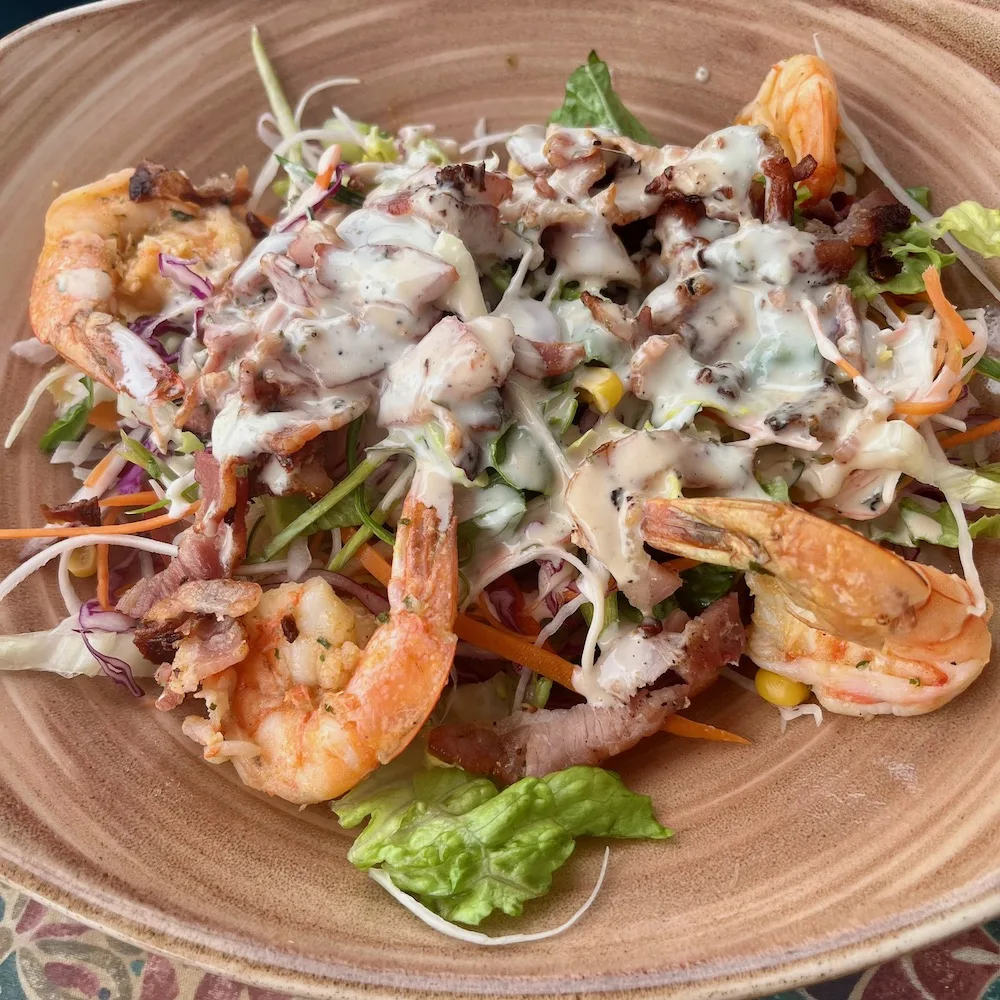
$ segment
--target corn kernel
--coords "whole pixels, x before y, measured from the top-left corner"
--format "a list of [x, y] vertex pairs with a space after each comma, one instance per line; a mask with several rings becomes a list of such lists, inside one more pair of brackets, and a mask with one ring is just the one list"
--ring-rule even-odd
[[575, 381], [577, 389], [603, 414], [610, 412], [622, 399], [624, 392], [624, 388], [621, 380], [615, 372], [606, 368], [583, 368], [577, 375]]
[[804, 702], [811, 695], [811, 690], [808, 685], [785, 677], [764, 668], [759, 668], [756, 673], [754, 681], [756, 691], [764, 700], [776, 706], [792, 708]]
[[67, 561], [69, 572], [79, 578], [87, 578], [95, 575], [97, 571], [97, 556], [96, 545], [87, 545], [75, 549], [70, 553]]
[[520, 163], [512, 158], [511, 158], [508, 163], [507, 173], [510, 178], [515, 179], [519, 177], [526, 176], [526, 171]]

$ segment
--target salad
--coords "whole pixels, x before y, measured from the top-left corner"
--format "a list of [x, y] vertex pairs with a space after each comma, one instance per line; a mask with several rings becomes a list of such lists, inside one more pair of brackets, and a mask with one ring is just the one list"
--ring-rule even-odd
[[37, 446], [79, 480], [76, 491], [42, 507], [44, 526], [0, 529], [0, 539], [25, 541], [18, 567], [0, 583], [0, 598], [53, 562], [68, 617], [54, 629], [0, 639], [0, 667], [107, 677], [161, 710], [183, 712], [183, 733], [252, 788], [301, 805], [329, 802], [345, 828], [361, 827], [348, 857], [430, 925], [473, 943], [511, 943], [534, 935], [487, 936], [469, 929], [497, 910], [513, 917], [544, 892], [581, 837], [668, 839], [651, 803], [602, 765], [656, 733], [739, 744], [744, 738], [687, 717], [693, 699], [720, 678], [758, 693], [781, 717], [914, 715], [938, 709], [968, 688], [991, 659], [990, 606], [975, 567], [975, 539], [1000, 537], [1000, 346], [996, 306], [958, 310], [944, 292], [941, 273], [960, 264], [1000, 301], [978, 258], [1000, 254], [1000, 212], [967, 200], [938, 213], [930, 191], [896, 181], [839, 102], [834, 75], [820, 55], [797, 54], [773, 66], [753, 100], [695, 146], [661, 145], [616, 95], [608, 66], [592, 51], [546, 123], [490, 135], [482, 121], [464, 146], [421, 124], [391, 134], [336, 107], [319, 124], [303, 124], [316, 95], [360, 81], [322, 80], [291, 106], [254, 28], [252, 49], [271, 108], [256, 124], [269, 153], [253, 186], [246, 168], [196, 185], [183, 171], [146, 161], [59, 196], [50, 207], [29, 305], [36, 340], [15, 344], [14, 354], [45, 369], [5, 442], [14, 447], [32, 411], [48, 398], [56, 414]]

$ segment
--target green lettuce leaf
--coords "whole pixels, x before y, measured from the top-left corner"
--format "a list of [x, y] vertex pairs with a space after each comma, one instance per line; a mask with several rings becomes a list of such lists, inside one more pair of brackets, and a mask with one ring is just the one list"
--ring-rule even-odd
[[60, 443], [79, 440], [85, 429], [88, 415], [93, 406], [94, 396], [92, 380], [85, 375], [81, 380], [87, 391], [87, 398], [76, 403], [50, 425], [41, 438], [39, 444], [40, 449], [45, 452], [53, 452]]
[[348, 860], [362, 870], [379, 865], [398, 886], [449, 920], [476, 925], [497, 908], [514, 917], [521, 914], [525, 902], [549, 891], [553, 874], [574, 851], [576, 836], [664, 839], [673, 833], [656, 822], [649, 798], [630, 792], [617, 775], [599, 768], [577, 766], [540, 778], [524, 778], [500, 792], [491, 780], [474, 776], [458, 768], [434, 767], [406, 775], [390, 765], [371, 776], [331, 806], [346, 829], [369, 820], [349, 851]]
[[914, 186], [906, 188], [907, 193], [924, 208], [929, 210], [930, 206], [930, 190], [928, 186]]
[[974, 201], [963, 201], [949, 209], [937, 218], [918, 224], [931, 238], [939, 238], [946, 233], [952, 233], [961, 244], [985, 257], [1000, 256], [1000, 209], [989, 209]]
[[[957, 523], [949, 505], [928, 498], [904, 497], [895, 509], [869, 522], [866, 533], [874, 540], [891, 542], [905, 546], [917, 546], [923, 541], [955, 549], [958, 545]], [[1000, 538], [1000, 514], [982, 516], [968, 524], [971, 538]]]
[[902, 266], [901, 272], [885, 283], [877, 281], [869, 274], [867, 267], [867, 253], [861, 253], [846, 280], [855, 297], [869, 299], [884, 292], [906, 295], [918, 294], [924, 290], [923, 273], [929, 265], [934, 265], [939, 271], [956, 261], [956, 254], [939, 251], [933, 244], [934, 237], [922, 228], [922, 224], [914, 222], [901, 232], [887, 235], [883, 245]]
[[654, 144], [653, 137], [624, 105], [614, 89], [608, 67], [597, 55], [595, 51], [591, 51], [585, 64], [577, 68], [568, 79], [563, 103], [549, 118], [548, 122], [573, 127], [604, 127], [645, 144]]

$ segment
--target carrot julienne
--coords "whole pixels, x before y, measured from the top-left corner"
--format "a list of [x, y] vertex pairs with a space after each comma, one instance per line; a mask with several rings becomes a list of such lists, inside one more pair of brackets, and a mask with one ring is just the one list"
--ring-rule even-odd
[[697, 722], [675, 715], [670, 715], [665, 721], [662, 727], [662, 731], [683, 737], [702, 740], [750, 745], [750, 741], [739, 735], [717, 727]]
[[137, 534], [178, 523], [197, 511], [200, 506], [200, 501], [189, 506], [182, 515], [175, 517], [168, 514], [155, 517], [139, 522], [109, 525], [97, 527], [89, 526], [79, 526], [32, 528], [18, 528], [0, 529], [0, 540], [20, 539], [40, 537], [55, 538], [67, 538], [85, 535], [120, 535]]
[[[96, 580], [97, 599], [102, 609], [106, 611], [112, 610], [110, 590], [110, 572], [109, 561], [110, 547], [106, 544], [97, 544], [96, 549]], [[118, 512], [113, 508], [105, 515], [104, 524], [106, 526], [114, 523]]]
[[945, 296], [939, 271], [931, 264], [922, 274], [929, 300], [940, 320], [943, 326], [947, 326], [964, 349], [968, 347], [973, 343], [973, 335], [968, 325], [960, 316], [954, 306]]
[[[493, 652], [522, 666], [527, 667], [572, 690], [573, 686], [572, 679], [575, 665], [548, 650], [537, 646], [522, 637], [477, 620], [460, 612], [455, 619], [454, 631], [458, 637], [480, 648]], [[359, 550], [358, 557], [363, 568], [383, 585], [387, 585], [391, 576], [391, 565], [366, 544]]]
[[942, 448], [951, 448], [978, 440], [991, 434], [1000, 431], [1000, 416], [990, 421], [966, 431], [942, 437], [938, 440]]
[[954, 405], [961, 393], [963, 386], [961, 382], [953, 387], [946, 400], [932, 401], [896, 401], [895, 410], [902, 414], [922, 416], [945, 412]]
[[116, 405], [113, 401], [106, 400], [94, 405], [87, 417], [87, 422], [91, 425], [110, 432], [118, 431], [119, 416]]
[[105, 471], [118, 456], [118, 450], [116, 448], [111, 451], [93, 468], [84, 481], [83, 485], [86, 487], [92, 487], [98, 482]]
[[155, 502], [160, 499], [155, 492], [151, 491], [143, 491], [132, 494], [122, 494], [105, 497], [98, 501], [101, 508], [108, 508], [140, 506]]

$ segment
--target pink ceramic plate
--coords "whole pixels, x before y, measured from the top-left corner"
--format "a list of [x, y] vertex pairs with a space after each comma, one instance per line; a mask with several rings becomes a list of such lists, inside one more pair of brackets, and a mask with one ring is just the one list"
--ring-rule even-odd
[[[758, 994], [870, 964], [1000, 912], [1000, 680], [994, 664], [968, 693], [937, 714], [912, 720], [831, 718], [818, 730], [806, 719], [779, 735], [777, 713], [723, 681], [690, 714], [751, 736], [751, 749], [659, 737], [619, 761], [629, 785], [652, 794], [662, 817], [681, 832], [674, 843], [614, 844], [604, 892], [582, 922], [560, 939], [488, 951], [437, 937], [346, 863], [347, 838], [322, 808], [300, 812], [244, 790], [227, 767], [209, 768], [179, 731], [180, 716], [158, 713], [105, 682], [26, 674], [0, 676], [0, 874], [69, 911], [136, 943], [289, 992], [321, 996], [396, 996], [408, 990], [513, 995], [588, 991], [683, 998]], [[249, 24], [256, 19], [291, 93], [332, 75], [358, 75], [366, 82], [340, 98], [358, 118], [387, 125], [429, 120], [462, 137], [482, 114], [495, 130], [545, 116], [560, 100], [563, 80], [594, 45], [611, 65], [630, 107], [660, 137], [687, 143], [720, 126], [753, 94], [772, 61], [808, 47], [818, 30], [852, 112], [904, 183], [930, 183], [940, 205], [965, 196], [1000, 204], [996, 151], [1000, 144], [1000, 16], [995, 5], [944, 0], [827, 3], [676, 0], [454, 2], [403, 0], [358, 5], [336, 0], [144, 0], [93, 5], [37, 23], [0, 43], [0, 218], [4, 219], [0, 281], [4, 345], [27, 335], [26, 301], [46, 206], [56, 193], [147, 157], [186, 168], [195, 177], [262, 159], [253, 124], [265, 105], [247, 44]], [[40, 414], [4, 462], [0, 522], [33, 524], [38, 502], [63, 496], [66, 487], [32, 446], [46, 417]], [[575, 908], [596, 878], [600, 850], [585, 846], [557, 878], [557, 892], [530, 907], [520, 931], [550, 926]], [[43, 626], [58, 617], [54, 588], [34, 578], [0, 608], [8, 632]], [[0, 423], [8, 425], [36, 371], [0, 351], [5, 371]], [[996, 593], [997, 563], [983, 552], [984, 574]], [[712, 71], [708, 83], [695, 82], [699, 65]], [[14, 546], [3, 545], [6, 571]]]

